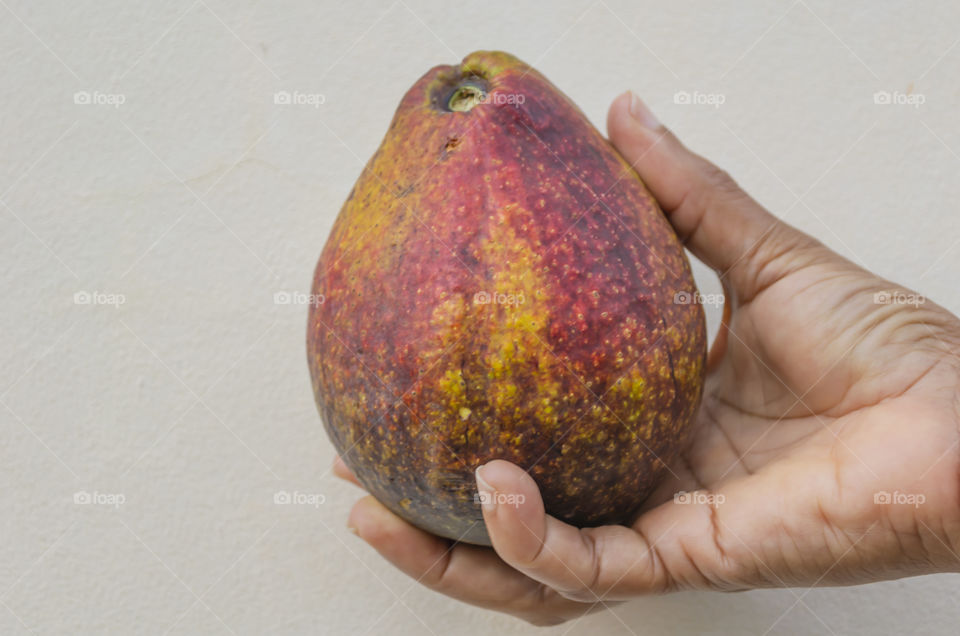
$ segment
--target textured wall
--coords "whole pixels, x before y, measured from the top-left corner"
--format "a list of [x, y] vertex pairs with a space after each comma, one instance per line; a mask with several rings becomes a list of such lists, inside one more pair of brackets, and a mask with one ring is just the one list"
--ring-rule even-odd
[[[713, 2], [660, 3], [613, 0], [570, 2], [344, 2], [184, 0], [149, 3], [3, 0], [0, 4], [0, 298], [0, 348], [0, 633], [140, 633], [521, 634], [533, 630], [520, 622], [439, 598], [394, 571], [343, 526], [356, 490], [329, 475], [332, 453], [312, 402], [304, 355], [305, 307], [285, 293], [307, 292], [314, 263], [343, 199], [381, 138], [400, 96], [423, 71], [479, 48], [507, 49], [539, 68], [601, 125], [611, 98], [626, 88], [635, 89], [686, 142], [725, 167], [766, 206], [855, 260], [958, 311], [960, 130], [957, 126], [960, 6], [952, 2]], [[541, 634], [956, 633], [956, 577], [943, 575], [840, 590], [777, 590], [730, 595], [686, 594], [640, 600]], [[723, 97], [721, 105], [674, 103], [678, 91]], [[277, 491], [305, 494], [315, 505], [274, 505]], [[912, 96], [905, 104], [875, 104], [875, 91]], [[703, 293], [720, 291], [709, 271], [697, 267]], [[275, 104], [277, 91], [294, 93], [308, 104]], [[91, 504], [75, 503], [75, 493], [87, 493]]]

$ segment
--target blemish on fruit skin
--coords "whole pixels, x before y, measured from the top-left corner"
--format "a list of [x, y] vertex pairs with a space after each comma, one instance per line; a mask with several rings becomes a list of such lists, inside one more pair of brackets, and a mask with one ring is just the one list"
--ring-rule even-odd
[[[673, 294], [693, 288], [692, 278], [682, 248], [642, 185], [602, 138], [542, 76], [505, 54], [470, 55], [470, 64], [503, 69], [487, 78], [504, 92], [531, 96], [521, 107], [480, 104], [468, 112], [438, 113], [427, 96], [454, 67], [426, 74], [405, 96], [382, 146], [369, 162], [337, 220], [314, 275], [314, 293], [324, 293], [327, 302], [309, 309], [308, 358], [318, 405], [331, 439], [367, 489], [396, 513], [440, 535], [469, 541], [488, 542], [473, 495], [473, 468], [499, 456], [525, 465], [542, 456], [529, 470], [541, 486], [548, 510], [566, 511], [560, 517], [582, 526], [623, 520], [663, 472], [651, 451], [669, 460], [697, 405], [703, 372], [705, 333], [700, 305], [673, 304]], [[523, 304], [475, 303], [476, 292], [524, 295]], [[460, 139], [455, 150], [434, 166], [438, 151], [452, 138]], [[400, 200], [387, 184], [418, 184]], [[560, 164], [576, 166], [577, 176]], [[592, 470], [581, 470], [588, 457]]]

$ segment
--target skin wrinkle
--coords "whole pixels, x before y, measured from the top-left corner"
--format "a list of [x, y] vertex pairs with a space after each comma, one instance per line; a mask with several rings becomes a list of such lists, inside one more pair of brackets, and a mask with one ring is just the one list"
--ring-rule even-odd
[[[737, 299], [741, 306], [745, 306], [754, 301], [770, 288], [787, 277], [800, 271], [805, 267], [814, 264], [796, 265], [794, 269], [775, 270], [776, 274], [768, 275], [767, 271], [779, 265], [780, 260], [786, 258], [798, 259], [800, 250], [795, 246], [785, 244], [770, 248], [771, 242], [775, 242], [780, 231], [777, 223], [773, 220], [768, 231], [764, 231], [761, 235], [733, 267], [740, 266], [746, 268], [747, 273], [752, 273], [751, 283], [745, 286], [751, 292], [741, 295]], [[765, 250], [773, 249], [772, 253], [761, 258], [760, 254]]]
[[[770, 419], [767, 415], [744, 408], [718, 395], [715, 400], [717, 404], [737, 412], [743, 415], [759, 419]], [[788, 415], [786, 414], [779, 418], [780, 422], [794, 420], [809, 419], [811, 415], [807, 414]], [[795, 401], [797, 400], [791, 394], [791, 398]]]
[[[806, 285], [798, 286], [793, 294], [797, 296], [805, 295], [811, 292], [815, 287], [825, 285], [834, 285], [839, 282], [850, 283], [856, 283], [857, 277], [853, 273], [845, 271], [830, 271], [819, 274]], [[857, 296], [857, 291], [861, 292], [870, 290], [874, 287], [874, 283], [864, 282], [862, 285], [863, 289], [856, 290], [849, 295], [852, 299]], [[825, 269], [818, 263], [812, 263], [807, 267], [822, 270]], [[865, 308], [863, 313], [868, 314], [874, 313], [872, 309]], [[841, 309], [838, 303], [834, 305], [833, 309]]]
[[912, 391], [942, 364], [945, 362], [941, 360], [938, 360], [931, 363], [929, 367], [920, 372], [918, 376], [913, 380], [902, 390], [896, 393], [888, 395], [886, 399], [893, 399], [904, 396]]
[[[719, 421], [714, 420], [713, 425], [721, 435], [733, 451], [737, 457], [742, 457], [743, 453], [738, 449], [730, 436]], [[751, 473], [750, 469], [741, 460], [741, 463], [749, 474]]]
[[[843, 295], [836, 299], [832, 308], [837, 311], [842, 311], [845, 307], [849, 307], [851, 302], [865, 293], [869, 293], [873, 285], [869, 281], [865, 281], [859, 285], [854, 285]], [[866, 318], [877, 313], [866, 306], [862, 309]], [[827, 284], [832, 282], [828, 279], [824, 281], [818, 281], [822, 284]]]
[[[840, 501], [843, 493], [843, 483], [841, 477], [842, 473], [841, 466], [841, 460], [837, 455], [837, 445], [831, 446], [829, 455], [833, 463], [834, 471], [834, 495], [837, 501]], [[827, 526], [832, 528], [833, 525], [823, 509], [820, 497], [818, 497], [817, 502], [818, 512], [820, 513], [822, 520]]]
[[[446, 579], [450, 571], [450, 567], [454, 559], [453, 551], [448, 548], [444, 555], [441, 557], [440, 570], [434, 575], [432, 575], [433, 581], [433, 587], [438, 588], [444, 588], [447, 582]], [[431, 572], [436, 565], [434, 565], [427, 573]]]
[[[694, 217], [693, 226], [687, 231], [683, 233], [678, 233], [678, 238], [685, 249], [690, 249], [690, 244], [699, 231], [706, 216], [707, 212], [705, 207], [701, 212]], [[693, 192], [692, 187], [683, 193], [677, 205], [670, 210], [662, 208], [668, 217], [679, 216], [683, 215], [684, 206]], [[666, 130], [664, 134], [670, 134]]]
[[[580, 582], [581, 586], [571, 592], [561, 592], [564, 596], [573, 600], [586, 601], [602, 600], [602, 596], [594, 592], [603, 572], [603, 567], [601, 559], [603, 552], [598, 546], [598, 541], [603, 541], [587, 529], [581, 529], [579, 533], [580, 540], [586, 548], [588, 555], [587, 561], [590, 565], [591, 576], [589, 582]], [[582, 578], [577, 574], [578, 581]]]
[[[700, 568], [696, 561], [691, 555], [685, 543], [682, 542], [678, 542], [679, 548], [692, 569], [702, 581], [708, 584], [716, 585], [719, 582], [707, 576], [705, 572]], [[697, 585], [688, 585], [688, 589], [696, 589]]]
[[[734, 465], [739, 466], [749, 475], [753, 472], [746, 463], [743, 455], [732, 443], [728, 435], [719, 428], [718, 421], [713, 412], [713, 403], [721, 404], [711, 392], [709, 401], [705, 399], [704, 403], [705, 413], [709, 427], [716, 429], [727, 443], [735, 458]], [[706, 483], [694, 474], [699, 487], [705, 487]], [[693, 467], [687, 459], [687, 465], [691, 466], [691, 472], [693, 472]], [[727, 472], [733, 468], [730, 466]]]
[[693, 467], [687, 458], [684, 454], [681, 458], [688, 472], [692, 477], [697, 488], [700, 489], [704, 487], [703, 481], [697, 474]]
[[[937, 324], [933, 317], [925, 314], [921, 315], [916, 315], [912, 312], [909, 314], [902, 315], [902, 322], [896, 325], [891, 335], [899, 334], [901, 332], [908, 332], [904, 341], [915, 345], [930, 342], [935, 343], [941, 346], [944, 344], [939, 337], [935, 336], [930, 333], [930, 326]], [[942, 349], [937, 348], [936, 353], [944, 353]], [[912, 327], [922, 327], [922, 329], [909, 329]]]
[[[718, 513], [718, 507], [708, 503], [709, 511], [709, 522], [711, 526], [711, 536], [714, 546], [717, 551], [720, 561], [723, 567], [728, 566], [730, 562], [727, 553], [720, 540], [721, 532]], [[706, 495], [711, 498], [714, 494], [708, 490]]]
[[[766, 437], [771, 432], [779, 432], [784, 427], [791, 424], [803, 424], [805, 428], [812, 428], [811, 430], [795, 438], [788, 439], [778, 446], [770, 447], [766, 447], [760, 450], [755, 447], [746, 452], [751, 455], [771, 454], [775, 455], [788, 450], [802, 440], [810, 438], [816, 435], [821, 429], [820, 427], [814, 428], [810, 427], [811, 421], [811, 416], [801, 415], [781, 418], [775, 422], [769, 422], [765, 431], [757, 437]], [[761, 420], [769, 420], [770, 418], [761, 415], [743, 412], [750, 417]], [[738, 411], [736, 405], [730, 404], [724, 404], [718, 401], [723, 406], [733, 411]]]
[[[548, 539], [549, 529], [549, 524], [545, 524], [543, 537], [541, 540], [538, 536], [538, 542], [534, 554], [529, 558], [522, 562], [529, 568], [535, 568], [538, 561], [542, 554]], [[536, 537], [537, 535], [524, 524], [527, 530]]]
[[[765, 406], [774, 404], [783, 399], [790, 399], [791, 403], [797, 399], [782, 378], [782, 374], [777, 372], [767, 361], [771, 359], [764, 342], [763, 338], [759, 338], [751, 344], [755, 345], [747, 349], [746, 354], [753, 358], [752, 363], [760, 365], [765, 370], [769, 370], [776, 381], [776, 385], [783, 388], [781, 397], [772, 397], [768, 394], [769, 388], [769, 383], [761, 381], [758, 385], [761, 396], [761, 405]], [[737, 334], [731, 326], [730, 332], [741, 347], [747, 348], [746, 341]], [[750, 319], [751, 325], [749, 332], [758, 332], [754, 325], [754, 318], [747, 313]], [[809, 413], [809, 408], [802, 403], [790, 407], [791, 409], [800, 407]]]
[[[634, 528], [646, 549], [645, 554], [649, 555], [651, 564], [650, 573], [655, 582], [662, 581], [662, 584], [658, 587], [653, 584], [649, 586], [652, 591], [660, 593], [678, 589], [679, 579], [673, 575], [661, 553], [660, 548], [658, 544], [650, 541], [643, 529], [642, 525], [638, 523]], [[657, 576], [658, 569], [663, 572], [663, 576]]]
[[[932, 554], [928, 548], [920, 529], [920, 521], [915, 515], [910, 518], [912, 530], [908, 532], [898, 532], [895, 530], [899, 542], [905, 553], [916, 553], [919, 547], [919, 556], [913, 558], [931, 565], [935, 562], [934, 561]], [[913, 539], [914, 546], [912, 550], [908, 550], [904, 545], [906, 539]]]
[[[816, 506], [816, 512], [818, 519], [821, 523], [822, 532], [824, 536], [824, 542], [827, 546], [831, 546], [831, 537], [835, 545], [842, 545], [841, 538], [844, 534], [834, 525], [823, 506], [823, 503], [820, 497], [817, 497], [815, 502]], [[835, 466], [835, 473], [839, 471]], [[834, 464], [837, 464], [835, 457]]]

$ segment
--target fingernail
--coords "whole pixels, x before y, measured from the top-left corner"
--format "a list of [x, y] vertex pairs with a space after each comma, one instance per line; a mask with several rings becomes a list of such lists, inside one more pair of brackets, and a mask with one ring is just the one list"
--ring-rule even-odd
[[630, 98], [629, 111], [632, 118], [645, 127], [652, 129], [656, 129], [660, 127], [661, 123], [641, 99], [631, 91], [628, 91]]
[[481, 474], [483, 466], [479, 466], [475, 472], [475, 477], [479, 493], [479, 498], [482, 509], [489, 513], [495, 511], [496, 507], [495, 495], [495, 491], [483, 478]]
[[347, 528], [350, 532], [359, 537], [359, 533], [357, 528], [351, 525], [348, 525]]

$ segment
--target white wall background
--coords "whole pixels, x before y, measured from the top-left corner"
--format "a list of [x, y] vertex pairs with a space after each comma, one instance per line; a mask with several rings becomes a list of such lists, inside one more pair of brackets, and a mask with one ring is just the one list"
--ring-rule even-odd
[[[0, 633], [421, 634], [526, 634], [535, 628], [437, 596], [397, 573], [344, 528], [346, 515], [358, 491], [328, 473], [333, 452], [313, 406], [304, 353], [305, 307], [273, 303], [278, 290], [309, 292], [311, 271], [340, 205], [380, 139], [403, 92], [427, 69], [481, 48], [503, 48], [536, 65], [602, 126], [609, 101], [625, 88], [635, 89], [688, 144], [721, 164], [765, 205], [847, 256], [960, 312], [956, 274], [960, 261], [959, 7], [955, 2], [699, 1], [582, 0], [565, 2], [349, 2], [178, 0], [163, 2], [1, 0], [0, 5], [0, 348]], [[640, 600], [541, 634], [954, 634], [960, 617], [957, 577], [944, 575], [838, 590], [778, 590], [729, 595], [691, 593]], [[275, 506], [272, 493], [283, 490], [325, 494], [322, 507]], [[274, 105], [278, 89], [324, 95], [320, 107]], [[677, 91], [723, 94], [722, 107], [674, 104]], [[921, 106], [874, 104], [878, 90], [924, 96]], [[120, 506], [74, 504], [77, 491], [124, 496]], [[122, 306], [74, 303], [81, 291], [123, 295]], [[123, 105], [73, 103], [77, 91], [123, 96]], [[704, 293], [720, 291], [709, 271], [696, 270]]]

